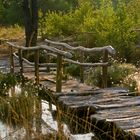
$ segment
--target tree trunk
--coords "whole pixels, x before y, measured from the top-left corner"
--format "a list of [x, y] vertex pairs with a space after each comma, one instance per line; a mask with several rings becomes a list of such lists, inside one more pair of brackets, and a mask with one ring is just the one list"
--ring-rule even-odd
[[38, 6], [37, 0], [24, 0], [23, 3], [24, 20], [25, 28], [26, 44], [25, 46], [27, 47], [32, 46], [36, 46], [37, 41], [37, 37], [38, 21], [38, 8], [37, 4]]

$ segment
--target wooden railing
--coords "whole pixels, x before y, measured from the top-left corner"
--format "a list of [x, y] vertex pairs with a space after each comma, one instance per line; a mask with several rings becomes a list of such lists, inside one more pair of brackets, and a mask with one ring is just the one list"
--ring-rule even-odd
[[[65, 43], [56, 42], [52, 41], [46, 39], [44, 45], [42, 45], [31, 47], [26, 47], [20, 46], [16, 44], [9, 42], [6, 43], [8, 44], [10, 51], [10, 69], [11, 73], [14, 73], [14, 56], [18, 57], [19, 60], [20, 72], [21, 78], [23, 78], [24, 69], [23, 65], [23, 61], [25, 61], [29, 63], [30, 64], [34, 65], [35, 69], [35, 78], [36, 84], [39, 84], [39, 68], [41, 65], [44, 66], [50, 67], [55, 65], [54, 63], [50, 63], [48, 62], [44, 64], [40, 64], [39, 61], [39, 50], [44, 50], [45, 54], [50, 56], [57, 57], [57, 62], [56, 66], [57, 66], [56, 85], [56, 92], [61, 92], [62, 90], [62, 77], [63, 71], [62, 73], [63, 61], [64, 61], [78, 65], [80, 65], [80, 74], [81, 82], [84, 82], [84, 67], [92, 67], [101, 66], [102, 68], [102, 79], [103, 83], [102, 84], [102, 88], [107, 87], [107, 67], [109, 66], [108, 59], [108, 54], [113, 55], [115, 54], [115, 50], [112, 46], [108, 46], [95, 48], [86, 48], [81, 46], [77, 47], [73, 47]], [[101, 53], [99, 52], [103, 52], [103, 58], [102, 63], [85, 63], [84, 60], [84, 55], [87, 53], [91, 54], [94, 53]], [[33, 63], [29, 62], [24, 58], [23, 57], [23, 51], [34, 51], [35, 55], [35, 62]], [[77, 53], [76, 52], [80, 53], [80, 60], [76, 61], [72, 59], [73, 53]], [[14, 51], [16, 48], [18, 51], [18, 56], [15, 55]], [[48, 59], [49, 61], [49, 57], [47, 57]]]

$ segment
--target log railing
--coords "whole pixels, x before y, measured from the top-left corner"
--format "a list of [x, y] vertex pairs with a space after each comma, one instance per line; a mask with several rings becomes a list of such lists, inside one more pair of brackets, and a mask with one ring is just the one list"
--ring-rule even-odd
[[[26, 47], [20, 46], [16, 44], [9, 42], [7, 42], [8, 45], [10, 49], [10, 69], [11, 73], [14, 73], [14, 56], [18, 57], [19, 60], [20, 72], [21, 77], [23, 78], [24, 67], [23, 66], [23, 61], [25, 61], [30, 64], [34, 65], [35, 69], [35, 78], [36, 84], [39, 84], [39, 68], [41, 65], [44, 66], [50, 67], [55, 65], [54, 63], [50, 63], [48, 62], [44, 64], [39, 64], [39, 50], [44, 50], [47, 54], [48, 61], [49, 59], [48, 55], [52, 55], [53, 57], [57, 57], [57, 67], [56, 86], [56, 92], [61, 92], [62, 90], [62, 73], [63, 61], [67, 61], [66, 62], [75, 64], [80, 65], [80, 73], [81, 82], [85, 81], [84, 80], [83, 74], [84, 76], [84, 67], [92, 67], [101, 66], [102, 68], [102, 80], [103, 82], [102, 87], [107, 87], [107, 67], [109, 66], [108, 59], [108, 54], [113, 55], [115, 54], [115, 50], [112, 46], [108, 46], [95, 48], [86, 48], [81, 46], [77, 47], [73, 47], [65, 43], [56, 42], [52, 41], [46, 39], [45, 42], [46, 43], [45, 45], [41, 45], [30, 47]], [[102, 63], [85, 63], [84, 60], [84, 54], [87, 53], [91, 54], [94, 53], [99, 53], [102, 52], [104, 53]], [[23, 51], [34, 51], [35, 53], [35, 63], [32, 63], [25, 59], [22, 55]], [[79, 52], [81, 56], [79, 61], [76, 61], [72, 59], [72, 54], [76, 52]], [[13, 50], [14, 50], [17, 49], [18, 51], [18, 56], [16, 56], [16, 55]]]

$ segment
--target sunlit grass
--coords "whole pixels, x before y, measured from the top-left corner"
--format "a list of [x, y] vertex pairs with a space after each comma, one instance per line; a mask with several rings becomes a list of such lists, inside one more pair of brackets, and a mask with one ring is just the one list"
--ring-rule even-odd
[[24, 29], [18, 25], [13, 25], [15, 26], [3, 27], [4, 26], [0, 27], [0, 39], [6, 40], [7, 39], [14, 40], [19, 39], [23, 39], [24, 37]]

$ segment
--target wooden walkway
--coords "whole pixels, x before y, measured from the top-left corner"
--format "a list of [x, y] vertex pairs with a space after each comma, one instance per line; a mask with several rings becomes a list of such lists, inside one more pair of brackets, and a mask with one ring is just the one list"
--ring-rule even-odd
[[[140, 97], [135, 95], [135, 93], [129, 93], [126, 89], [116, 88], [93, 89], [92, 87], [80, 82], [76, 80], [70, 79], [67, 81], [60, 81], [63, 83], [57, 85], [62, 85], [61, 92], [57, 92], [57, 88], [56, 86], [57, 82], [55, 80], [56, 78], [49, 74], [43, 72], [39, 72], [39, 79], [40, 83], [53, 91], [52, 94], [52, 102], [58, 106], [62, 112], [61, 115], [61, 119], [66, 123], [67, 123], [72, 133], [82, 133], [93, 132], [99, 139], [106, 140], [135, 140], [140, 139]], [[31, 66], [28, 70], [22, 70], [22, 74], [30, 79], [34, 80], [35, 76], [31, 73]], [[21, 64], [17, 64], [17, 67], [15, 67], [15, 71], [20, 71], [19, 67], [23, 66], [23, 68], [28, 66], [26, 63]], [[18, 63], [17, 60], [14, 60], [15, 63]], [[94, 65], [91, 62], [90, 65]], [[14, 45], [9, 44], [13, 47]], [[103, 64], [103, 69], [105, 66]], [[129, 133], [129, 131], [132, 132], [133, 133]]]
[[[136, 96], [132, 93], [127, 92], [127, 90], [118, 88], [108, 88], [104, 89], [96, 90], [92, 91], [88, 91], [80, 93], [76, 93], [62, 94], [55, 95], [53, 96], [58, 96], [57, 99], [57, 103], [59, 102], [60, 105], [63, 109], [65, 114], [72, 112], [72, 116], [74, 117], [74, 115], [79, 116], [77, 117], [82, 118], [87, 119], [88, 125], [86, 126], [90, 127], [88, 129], [84, 127], [84, 129], [80, 128], [81, 123], [79, 124], [77, 123], [73, 126], [77, 125], [77, 129], [76, 127], [70, 127], [72, 132], [75, 133], [82, 133], [87, 132], [87, 130], [90, 132], [94, 132], [94, 129], [90, 126], [87, 126], [93, 121], [94, 120], [98, 121], [93, 124], [102, 130], [104, 128], [96, 123], [101, 121], [108, 122], [113, 122], [117, 124], [117, 126], [123, 130], [132, 132], [140, 138], [140, 96]], [[88, 120], [87, 118], [88, 115]], [[86, 124], [85, 122], [84, 125]], [[106, 131], [108, 130], [103, 130]]]

